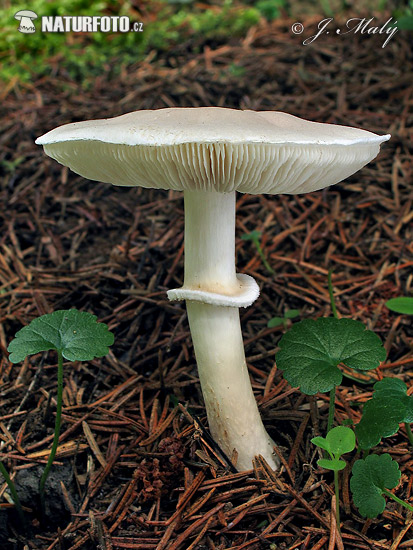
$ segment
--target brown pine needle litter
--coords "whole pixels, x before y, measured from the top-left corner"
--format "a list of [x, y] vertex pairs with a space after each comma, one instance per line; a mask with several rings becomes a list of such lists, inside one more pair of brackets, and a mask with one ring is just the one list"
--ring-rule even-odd
[[[317, 467], [317, 453], [309, 440], [325, 428], [328, 395], [309, 398], [285, 384], [273, 361], [284, 326], [268, 329], [266, 321], [288, 309], [300, 309], [300, 319], [331, 315], [326, 277], [330, 267], [339, 315], [363, 321], [383, 339], [389, 357], [381, 367], [354, 380], [345, 379], [337, 391], [336, 422], [349, 418], [358, 423], [361, 404], [371, 397], [371, 381], [396, 375], [408, 383], [413, 371], [412, 318], [391, 313], [384, 305], [389, 298], [413, 293], [413, 80], [411, 36], [400, 32], [383, 50], [376, 38], [324, 36], [316, 45], [305, 47], [290, 30], [292, 22], [285, 19], [251, 28], [245, 39], [213, 44], [185, 45], [127, 70], [114, 83], [98, 76], [92, 89], [84, 91], [55, 66], [54, 78], [9, 86], [2, 92], [0, 145], [0, 344], [2, 352], [0, 366], [0, 456], [18, 483], [37, 476], [50, 450], [55, 408], [56, 368], [54, 354], [32, 358], [12, 367], [5, 349], [17, 330], [41, 314], [72, 307], [92, 312], [115, 333], [115, 344], [106, 358], [65, 367], [63, 423], [54, 471], [55, 484], [47, 493], [53, 517], [45, 528], [32, 523], [30, 538], [13, 531], [9, 535], [30, 550], [135, 550], [320, 549], [407, 549], [413, 547], [412, 521], [404, 509], [392, 502], [378, 519], [365, 522], [351, 504], [348, 472], [341, 477], [341, 535], [335, 522], [333, 476]], [[110, 117], [136, 110], [174, 106], [221, 106], [246, 109], [284, 111], [311, 120], [357, 126], [381, 134], [393, 134], [376, 160], [342, 184], [304, 196], [237, 196], [237, 263], [239, 271], [256, 277], [262, 292], [254, 307], [241, 311], [247, 358], [253, 386], [267, 428], [275, 441], [282, 466], [275, 474], [259, 456], [250, 472], [237, 473], [209, 436], [184, 305], [168, 302], [165, 290], [180, 285], [183, 273], [183, 202], [180, 193], [115, 187], [82, 179], [45, 156], [33, 139], [56, 126], [71, 121]], [[406, 434], [402, 429], [397, 436], [382, 441], [381, 448], [397, 459], [403, 476], [396, 495], [411, 500], [413, 461]], [[256, 252], [240, 235], [255, 230], [262, 232], [262, 248], [276, 275], [269, 275]], [[1, 486], [0, 517], [11, 507]], [[231, 66], [243, 67], [242, 76], [227, 70]], [[15, 169], [6, 168], [20, 157]]]

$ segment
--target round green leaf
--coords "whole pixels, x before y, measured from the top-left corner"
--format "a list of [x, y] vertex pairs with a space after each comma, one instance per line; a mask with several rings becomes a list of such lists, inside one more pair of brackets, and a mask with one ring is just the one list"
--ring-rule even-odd
[[350, 481], [350, 487], [353, 497], [354, 503], [363, 517], [374, 518], [384, 511], [385, 505], [385, 500], [382, 494], [384, 489], [391, 489], [397, 486], [401, 475], [397, 463], [387, 454], [381, 455], [370, 455], [364, 460], [357, 460], [354, 465], [352, 471], [352, 477]]
[[399, 297], [388, 300], [385, 305], [391, 310], [398, 313], [405, 314], [413, 315], [413, 297]]
[[356, 427], [356, 432], [361, 448], [368, 449], [378, 444], [383, 437], [388, 437], [393, 435], [399, 430], [399, 424], [403, 422], [408, 423], [413, 422], [413, 397], [407, 395], [407, 386], [403, 381], [397, 378], [386, 377], [382, 380], [374, 384], [373, 398], [364, 405], [362, 418], [360, 422]]
[[390, 397], [377, 397], [366, 402], [363, 408], [363, 413], [361, 421], [356, 425], [355, 430], [359, 444], [362, 449], [370, 449], [379, 443], [383, 437], [389, 437], [393, 435], [398, 431], [400, 423], [406, 415], [406, 407], [400, 400]]
[[342, 374], [338, 366], [341, 362], [347, 366], [355, 369], [364, 370], [375, 368], [385, 359], [386, 353], [378, 336], [371, 331], [367, 330], [361, 322], [349, 319], [321, 318], [317, 320], [304, 320], [295, 324], [282, 338], [279, 345], [281, 349], [276, 355], [277, 367], [283, 371], [284, 376], [292, 386], [298, 386], [303, 393], [310, 395], [320, 392], [327, 392], [341, 383]]
[[385, 399], [390, 398], [397, 399], [406, 406], [406, 412], [401, 422], [412, 423], [413, 421], [413, 396], [407, 395], [407, 386], [401, 379], [387, 377], [374, 384], [373, 388], [374, 388], [373, 398], [381, 398]]
[[405, 383], [401, 380], [397, 378], [386, 377], [381, 380], [375, 383], [373, 387], [375, 395], [383, 394], [389, 395], [396, 394], [400, 394], [407, 395], [407, 387]]
[[339, 456], [346, 453], [353, 451], [356, 445], [355, 435], [352, 429], [342, 426], [337, 426], [329, 431], [326, 437], [330, 450], [334, 455]]
[[34, 319], [31, 323], [17, 332], [15, 337], [9, 345], [7, 350], [10, 352], [9, 359], [12, 363], [20, 362], [30, 355], [40, 352], [54, 349], [63, 355], [68, 361], [83, 361], [106, 355], [114, 341], [114, 336], [108, 329], [106, 324], [98, 323], [96, 316], [86, 312], [81, 312], [75, 309], [69, 310], [59, 310]]

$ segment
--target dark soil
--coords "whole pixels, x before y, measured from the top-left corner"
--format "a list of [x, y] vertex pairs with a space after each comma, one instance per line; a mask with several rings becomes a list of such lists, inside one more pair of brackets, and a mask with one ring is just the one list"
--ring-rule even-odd
[[[381, 36], [324, 36], [308, 47], [290, 31], [291, 20], [253, 28], [245, 39], [221, 44], [186, 43], [163, 57], [131, 67], [111, 83], [102, 75], [87, 92], [54, 67], [53, 76], [28, 85], [16, 83], [1, 91], [0, 306], [1, 457], [16, 481], [31, 526], [26, 530], [19, 524], [0, 486], [0, 548], [4, 549], [57, 550], [186, 549], [343, 549], [332, 519], [333, 475], [317, 467], [318, 453], [309, 441], [325, 430], [328, 396], [309, 398], [290, 388], [275, 367], [274, 356], [284, 327], [268, 329], [266, 321], [290, 308], [300, 309], [300, 319], [331, 315], [326, 272], [331, 268], [339, 315], [363, 321], [382, 338], [389, 356], [381, 367], [369, 373], [376, 380], [388, 374], [410, 383], [413, 366], [411, 318], [391, 313], [384, 305], [389, 298], [413, 293], [412, 167], [413, 81], [411, 35], [400, 33], [383, 49]], [[255, 276], [262, 290], [255, 305], [241, 312], [247, 359], [261, 414], [284, 463], [275, 475], [259, 460], [251, 472], [234, 474], [209, 437], [184, 304], [167, 302], [166, 291], [183, 283], [183, 201], [179, 193], [114, 187], [81, 179], [44, 155], [33, 139], [58, 125], [73, 121], [114, 116], [135, 110], [171, 106], [219, 106], [259, 110], [281, 110], [312, 120], [349, 125], [392, 136], [376, 160], [344, 182], [326, 190], [302, 196], [237, 196], [237, 271]], [[116, 340], [107, 358], [66, 366], [61, 448], [48, 485], [48, 520], [41, 525], [35, 485], [52, 443], [56, 384], [56, 357], [51, 353], [11, 366], [6, 349], [15, 332], [40, 314], [73, 307], [93, 313], [114, 332]], [[345, 549], [399, 549], [413, 547], [412, 523], [404, 509], [390, 502], [379, 519], [364, 521], [350, 502], [347, 469], [342, 479], [342, 538]], [[346, 381], [337, 390], [336, 423], [360, 420], [360, 404], [371, 396], [372, 384], [366, 385], [361, 381]], [[403, 475], [396, 495], [411, 500], [413, 462], [405, 430], [383, 441], [378, 451], [386, 450], [398, 461]], [[276, 276], [268, 274], [251, 242], [241, 240], [241, 235], [255, 229], [262, 232], [262, 246]], [[243, 75], [230, 70], [234, 65], [243, 69]], [[313, 18], [305, 26], [317, 25]]]

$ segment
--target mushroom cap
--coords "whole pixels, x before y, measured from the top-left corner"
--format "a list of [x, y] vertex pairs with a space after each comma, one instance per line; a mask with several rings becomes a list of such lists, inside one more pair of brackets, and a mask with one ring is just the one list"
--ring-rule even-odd
[[389, 139], [390, 135], [380, 136], [367, 131], [350, 127], [312, 122], [282, 112], [266, 111], [260, 112], [211, 107], [195, 108], [173, 108], [137, 111], [114, 118], [68, 124], [54, 129], [36, 140], [49, 156], [86, 178], [119, 185], [181, 190], [202, 190], [206, 191], [281, 194], [307, 193], [337, 183], [360, 169], [378, 154], [381, 143]]
[[32, 19], [36, 19], [38, 17], [36, 13], [30, 10], [19, 10], [14, 16], [15, 19], [20, 20], [21, 20], [22, 17], [28, 17]]

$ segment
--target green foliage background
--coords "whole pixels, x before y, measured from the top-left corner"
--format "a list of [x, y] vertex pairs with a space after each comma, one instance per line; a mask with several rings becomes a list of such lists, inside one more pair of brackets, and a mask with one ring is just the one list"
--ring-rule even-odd
[[[57, 73], [70, 78], [87, 86], [94, 77], [104, 72], [106, 77], [118, 74], [123, 68], [140, 61], [151, 52], [153, 59], [180, 44], [196, 51], [200, 44], [210, 43], [215, 45], [246, 34], [250, 27], [260, 22], [288, 16], [299, 18], [310, 13], [336, 17], [345, 12], [358, 13], [362, 16], [377, 16], [384, 11], [404, 20], [405, 29], [413, 19], [413, 0], [390, 2], [383, 0], [369, 5], [370, 0], [359, 0], [354, 5], [347, 0], [304, 0], [297, 2], [290, 0], [206, 0], [201, 3], [190, 0], [35, 0], [29, 2], [5, 0], [5, 4], [0, 12], [0, 80], [7, 82], [20, 81], [31, 81], [39, 76], [54, 77]], [[143, 23], [143, 32], [115, 33], [42, 33], [40, 27], [40, 16], [65, 16], [63, 15], [116, 16], [128, 16], [132, 22], [139, 21]], [[37, 13], [36, 32], [31, 35], [18, 32], [18, 21], [13, 17], [20, 9], [29, 9]]]
[[104, 70], [117, 74], [123, 67], [140, 61], [153, 49], [157, 55], [184, 41], [199, 36], [205, 39], [223, 40], [229, 36], [241, 36], [253, 25], [258, 23], [261, 16], [259, 9], [253, 6], [237, 5], [231, 0], [226, 0], [216, 9], [199, 9], [190, 3], [150, 2], [143, 3], [144, 8], [139, 11], [130, 1], [116, 2], [112, 0], [33, 0], [28, 7], [40, 17], [45, 16], [81, 15], [98, 16], [128, 16], [132, 22], [139, 21], [143, 22], [143, 32], [115, 33], [41, 33], [39, 20], [35, 20], [36, 32], [32, 34], [24, 34], [17, 31], [19, 22], [14, 19], [14, 14], [21, 9], [27, 9], [29, 4], [17, 2], [3, 10], [0, 15], [0, 25], [3, 31], [0, 35], [0, 53], [2, 60], [0, 76], [3, 80], [8, 81], [16, 77], [24, 81], [32, 80], [33, 76], [53, 75], [56, 64], [73, 79], [86, 82]]

